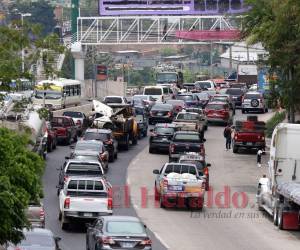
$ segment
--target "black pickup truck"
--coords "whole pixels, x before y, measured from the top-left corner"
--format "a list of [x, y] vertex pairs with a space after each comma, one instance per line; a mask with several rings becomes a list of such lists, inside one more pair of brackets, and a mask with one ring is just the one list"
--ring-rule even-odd
[[179, 131], [174, 134], [171, 144], [170, 142], [169, 153], [169, 162], [173, 162], [178, 160], [182, 154], [187, 154], [185, 153], [193, 152], [197, 153], [201, 155], [205, 158], [205, 153], [204, 142], [206, 141], [198, 132], [188, 131]]

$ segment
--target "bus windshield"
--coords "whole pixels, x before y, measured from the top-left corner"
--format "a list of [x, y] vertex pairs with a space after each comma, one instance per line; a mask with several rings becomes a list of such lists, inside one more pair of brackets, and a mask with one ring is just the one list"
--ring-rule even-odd
[[175, 73], [158, 73], [157, 76], [157, 81], [158, 83], [169, 82], [177, 82], [177, 74]]
[[60, 99], [62, 97], [62, 93], [61, 92], [53, 91], [36, 91], [35, 94], [35, 98], [39, 99], [43, 99], [45, 95], [45, 99]]

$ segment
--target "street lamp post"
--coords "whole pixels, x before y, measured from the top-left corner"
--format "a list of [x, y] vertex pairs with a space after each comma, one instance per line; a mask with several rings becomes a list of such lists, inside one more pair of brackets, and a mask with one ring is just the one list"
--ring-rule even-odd
[[[21, 55], [22, 59], [21, 57], [22, 65], [22, 73], [26, 72], [25, 71], [25, 52], [23, 46], [22, 48]], [[24, 32], [23, 25], [24, 27], [24, 17], [30, 17], [31, 15], [31, 13], [20, 13], [18, 14], [22, 17], [21, 18], [22, 32]]]

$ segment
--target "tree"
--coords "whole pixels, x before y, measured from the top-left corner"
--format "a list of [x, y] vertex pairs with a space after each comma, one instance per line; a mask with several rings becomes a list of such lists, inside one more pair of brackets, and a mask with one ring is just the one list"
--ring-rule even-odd
[[176, 55], [177, 51], [175, 48], [170, 47], [166, 47], [162, 49], [161, 50], [161, 56], [167, 57], [168, 56]]
[[285, 104], [288, 109], [291, 122], [295, 122], [295, 111], [300, 102], [299, 92], [300, 90], [300, 60], [299, 56], [300, 48], [300, 0], [247, 0], [248, 4], [252, 7], [250, 11], [245, 17], [243, 21], [243, 33], [245, 38], [251, 43], [261, 42], [262, 44], [269, 53], [268, 59], [266, 63], [270, 66], [271, 70], [277, 72], [280, 77], [280, 86], [282, 98]]
[[22, 239], [22, 229], [29, 226], [26, 216], [25, 211], [30, 201], [39, 199], [42, 191], [41, 184], [41, 178], [44, 167], [44, 162], [38, 155], [30, 151], [27, 147], [29, 140], [29, 136], [24, 134], [20, 135], [5, 128], [0, 128], [0, 205], [0, 245], [10, 242], [17, 243]]
[[17, 17], [18, 13], [18, 12], [23, 13], [30, 13], [32, 17], [27, 17], [26, 19], [32, 23], [36, 23], [41, 25], [42, 27], [42, 35], [45, 36], [48, 34], [53, 32], [56, 25], [56, 22], [54, 12], [54, 7], [49, 4], [49, 1], [43, 0], [36, 1], [32, 1], [28, 2], [29, 1], [16, 1], [12, 6], [11, 4], [10, 11], [15, 15], [11, 18], [17, 18], [19, 19], [21, 17]]

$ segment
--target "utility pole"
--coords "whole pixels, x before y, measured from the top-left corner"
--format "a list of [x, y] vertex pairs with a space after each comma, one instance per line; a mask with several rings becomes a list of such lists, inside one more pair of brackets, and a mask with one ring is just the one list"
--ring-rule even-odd
[[[72, 0], [71, 5], [71, 39], [72, 41], [73, 37], [77, 32], [77, 19], [79, 16], [79, 0]], [[73, 58], [72, 63], [72, 75], [75, 80], [75, 63]]]
[[[25, 71], [25, 52], [23, 46], [22, 47], [21, 55], [22, 67], [22, 73], [26, 72]], [[31, 15], [31, 13], [19, 13], [21, 17], [21, 21], [22, 29], [23, 35], [24, 33], [24, 17], [30, 17]]]

